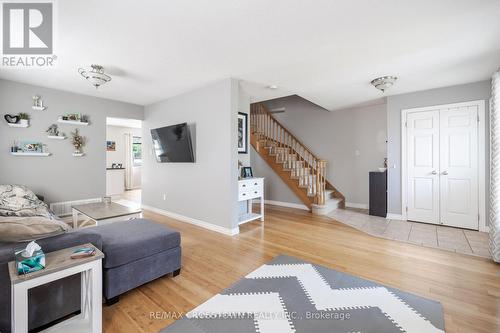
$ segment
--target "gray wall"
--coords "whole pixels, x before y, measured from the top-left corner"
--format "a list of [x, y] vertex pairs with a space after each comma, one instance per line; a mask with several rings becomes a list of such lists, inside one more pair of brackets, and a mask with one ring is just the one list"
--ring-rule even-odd
[[[0, 107], [2, 117], [0, 135], [0, 183], [9, 184], [22, 184], [27, 186], [37, 193], [43, 194], [48, 202], [55, 202], [100, 197], [106, 194], [106, 149], [105, 145], [106, 137], [106, 116], [139, 119], [143, 119], [143, 107], [141, 106], [30, 85], [18, 83], [10, 81], [0, 80]], [[88, 116], [91, 124], [87, 126], [78, 126], [80, 132], [87, 140], [84, 157], [72, 157], [73, 148], [69, 139], [63, 140], [49, 140], [45, 131], [51, 124], [56, 123], [58, 116], [65, 113], [81, 113]], [[52, 155], [48, 157], [21, 157], [9, 155], [10, 147], [14, 141], [35, 141], [47, 144], [48, 148]], [[31, 114], [30, 128], [9, 128], [3, 118], [3, 114], [16, 114], [20, 112], [25, 112]], [[31, 109], [32, 101], [32, 95], [41, 95], [45, 104], [48, 108], [44, 111], [35, 111]], [[62, 124], [58, 127], [69, 136], [76, 127]]]
[[[143, 125], [143, 169], [142, 198], [143, 204], [227, 228], [237, 227], [238, 204], [237, 199], [237, 138], [238, 81], [230, 79], [226, 79], [205, 87], [145, 107], [145, 119]], [[186, 122], [195, 128], [194, 143], [196, 163], [158, 163], [153, 155], [150, 129], [176, 124]], [[165, 193], [166, 200], [162, 199]]]
[[[401, 110], [409, 108], [421, 107], [477, 100], [486, 100], [486, 118], [489, 119], [489, 99], [491, 95], [491, 85], [490, 81], [482, 81], [480, 82], [467, 84], [435, 89], [387, 97], [387, 119], [388, 141], [388, 158], [389, 162], [388, 177], [388, 212], [394, 214], [401, 214], [401, 202], [402, 198], [401, 191]], [[486, 164], [486, 187], [488, 192], [489, 176], [489, 161]], [[486, 123], [486, 137], [489, 138], [489, 123]], [[485, 146], [487, 158], [489, 155], [489, 145]]]
[[[384, 104], [361, 107], [330, 112], [297, 96], [291, 96], [266, 102], [268, 108], [286, 107], [286, 111], [282, 113], [276, 113], [274, 116], [318, 156], [328, 161], [327, 177], [331, 183], [339, 189], [346, 197], [346, 202], [366, 205], [368, 201], [368, 172], [383, 166], [383, 161], [386, 156], [386, 109]], [[252, 166], [256, 175], [266, 177], [266, 199], [285, 202], [301, 203], [296, 197], [255, 152], [252, 156]]]

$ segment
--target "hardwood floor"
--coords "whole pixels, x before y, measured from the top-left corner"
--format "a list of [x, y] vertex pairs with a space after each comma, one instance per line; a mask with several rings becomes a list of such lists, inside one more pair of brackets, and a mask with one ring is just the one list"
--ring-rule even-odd
[[[304, 211], [266, 205], [266, 219], [264, 227], [257, 221], [241, 226], [239, 235], [230, 237], [146, 211], [145, 217], [179, 230], [182, 236], [183, 263], [181, 274], [175, 278], [164, 277], [122, 295], [118, 304], [103, 308], [104, 332], [157, 332], [175, 320], [166, 316], [169, 311], [175, 314], [187, 312], [279, 254], [286, 254], [432, 299], [440, 301], [444, 308], [446, 332], [500, 332], [500, 266], [487, 259], [465, 255], [373, 237], [325, 217], [313, 216]], [[159, 311], [155, 319], [151, 314]]]

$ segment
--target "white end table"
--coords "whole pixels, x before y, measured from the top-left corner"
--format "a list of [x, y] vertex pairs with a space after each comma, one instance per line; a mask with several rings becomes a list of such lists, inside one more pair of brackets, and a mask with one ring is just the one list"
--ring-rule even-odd
[[11, 327], [12, 333], [23, 333], [28, 332], [28, 290], [35, 287], [76, 274], [81, 272], [81, 313], [44, 330], [43, 332], [85, 332], [98, 333], [102, 332], [102, 261], [104, 254], [97, 248], [94, 256], [77, 259], [70, 259], [71, 255], [76, 248], [87, 247], [95, 247], [91, 244], [85, 244], [45, 254], [46, 265], [45, 269], [35, 272], [22, 275], [18, 275], [14, 260], [8, 264], [11, 283]]

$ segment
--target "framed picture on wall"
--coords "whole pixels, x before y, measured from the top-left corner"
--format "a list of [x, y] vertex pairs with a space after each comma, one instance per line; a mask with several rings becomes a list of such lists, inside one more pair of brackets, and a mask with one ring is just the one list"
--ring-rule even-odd
[[106, 143], [107, 151], [116, 151], [116, 145], [115, 141], [107, 141]]
[[239, 112], [237, 121], [238, 123], [238, 153], [245, 154], [247, 153], [248, 145], [247, 139], [248, 135], [247, 136], [248, 126], [248, 115], [244, 113]]

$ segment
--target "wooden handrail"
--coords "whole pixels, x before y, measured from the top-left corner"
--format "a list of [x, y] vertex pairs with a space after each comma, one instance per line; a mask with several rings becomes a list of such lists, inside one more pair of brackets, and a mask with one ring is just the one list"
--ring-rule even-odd
[[[270, 113], [264, 105], [265, 104], [259, 103], [252, 104], [253, 107], [257, 106], [261, 108], [261, 110], [271, 117], [276, 124], [284, 131], [288, 134], [295, 140], [311, 154], [315, 159], [320, 159], [314, 154], [313, 154], [311, 149], [309, 149], [306, 145], [299, 141], [295, 135], [289, 130], [278, 120], [273, 116], [271, 112]], [[252, 109], [251, 114], [253, 111]]]
[[298, 169], [299, 186], [306, 188], [308, 195], [314, 197], [314, 204], [322, 205], [326, 202], [325, 190], [328, 183], [326, 179], [326, 166], [327, 162], [318, 157], [294, 135], [273, 116], [262, 103], [256, 103], [251, 105], [250, 120], [251, 128], [258, 140], [265, 140], [272, 143], [277, 153], [277, 162], [283, 163], [286, 168]]

